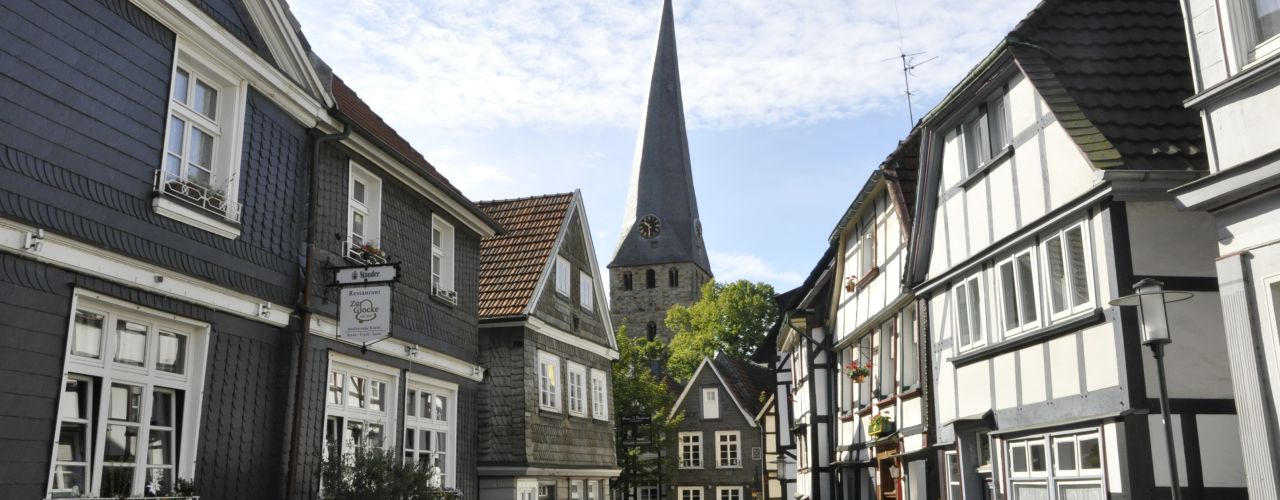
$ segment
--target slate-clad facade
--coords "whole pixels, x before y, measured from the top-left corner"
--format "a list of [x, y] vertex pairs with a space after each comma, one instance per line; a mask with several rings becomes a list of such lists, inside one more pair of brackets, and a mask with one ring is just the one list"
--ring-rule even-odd
[[541, 498], [568, 500], [601, 500], [609, 497], [613, 480], [618, 478], [611, 362], [619, 357], [581, 193], [575, 192], [478, 203], [480, 207], [508, 230], [506, 234], [485, 238], [481, 245], [481, 363], [488, 374], [481, 386], [481, 410], [479, 416], [479, 499], [518, 500]]
[[676, 399], [671, 414], [684, 414], [668, 441], [672, 446], [665, 452], [677, 461], [664, 497], [677, 499], [734, 500], [759, 498], [763, 495], [764, 443], [765, 432], [756, 420], [772, 387], [771, 373], [767, 368], [717, 353], [715, 358], [705, 358]]
[[[225, 130], [243, 131], [217, 140], [242, 143], [240, 157], [223, 159], [236, 166], [241, 215], [232, 239], [158, 213], [156, 179], [164, 154], [176, 50], [181, 36], [193, 44], [212, 34], [187, 32], [182, 10], [163, 22], [149, 14], [159, 3], [108, 1], [5, 2], [0, 16], [0, 154], [0, 333], [1, 381], [0, 497], [35, 498], [65, 494], [145, 493], [144, 480], [167, 489], [177, 477], [195, 479], [197, 489], [207, 498], [280, 498], [288, 438], [276, 424], [289, 410], [291, 359], [297, 324], [289, 315], [298, 295], [299, 246], [305, 226], [306, 180], [314, 121], [271, 99], [255, 83], [241, 86], [238, 113], [220, 118]], [[130, 462], [121, 444], [152, 450], [148, 462]], [[233, 68], [225, 47], [210, 58]], [[129, 463], [146, 470], [136, 473], [129, 467], [108, 468], [103, 462]], [[263, 36], [241, 20], [238, 29], [253, 38]], [[299, 92], [297, 99], [321, 103], [323, 98]], [[150, 410], [149, 420], [136, 410]]]

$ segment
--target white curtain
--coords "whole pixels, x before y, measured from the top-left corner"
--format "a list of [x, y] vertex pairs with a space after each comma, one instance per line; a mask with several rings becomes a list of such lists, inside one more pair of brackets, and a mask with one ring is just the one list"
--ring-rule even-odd
[[1043, 483], [1014, 483], [1012, 487], [1012, 500], [1049, 500], [1049, 493], [1047, 485]]
[[1073, 484], [1058, 484], [1058, 500], [1102, 500], [1104, 496], [1101, 485], [1096, 483], [1077, 483]]

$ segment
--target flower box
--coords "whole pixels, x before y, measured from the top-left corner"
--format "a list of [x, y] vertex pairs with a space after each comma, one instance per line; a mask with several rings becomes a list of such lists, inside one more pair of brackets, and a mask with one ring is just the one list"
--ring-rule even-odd
[[868, 426], [868, 434], [873, 437], [878, 437], [894, 432], [894, 423], [888, 416], [882, 415], [876, 415], [870, 419]]

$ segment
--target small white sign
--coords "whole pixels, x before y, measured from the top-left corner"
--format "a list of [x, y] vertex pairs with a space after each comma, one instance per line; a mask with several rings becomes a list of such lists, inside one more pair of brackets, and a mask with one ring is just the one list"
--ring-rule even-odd
[[368, 343], [390, 336], [392, 291], [389, 285], [363, 287], [345, 287], [341, 289], [341, 301], [339, 307], [339, 325], [337, 337], [355, 342]]
[[357, 267], [345, 268], [339, 269], [336, 273], [336, 282], [340, 285], [366, 283], [389, 282], [396, 280], [398, 269], [396, 265], [383, 265], [381, 266]]

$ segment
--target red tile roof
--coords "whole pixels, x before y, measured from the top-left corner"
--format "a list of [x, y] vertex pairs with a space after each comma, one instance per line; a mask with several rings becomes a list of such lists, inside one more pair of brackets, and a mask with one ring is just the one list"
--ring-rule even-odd
[[516, 199], [478, 202], [478, 207], [508, 230], [508, 234], [482, 238], [479, 295], [479, 316], [483, 319], [516, 316], [522, 314], [529, 304], [542, 272], [548, 262], [574, 197], [572, 192]]

